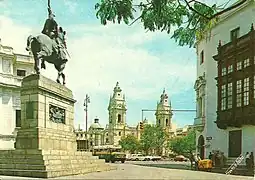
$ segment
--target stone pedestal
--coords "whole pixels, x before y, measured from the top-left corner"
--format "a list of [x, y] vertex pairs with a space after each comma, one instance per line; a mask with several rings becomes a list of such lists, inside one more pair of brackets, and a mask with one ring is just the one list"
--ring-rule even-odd
[[21, 128], [18, 130], [16, 140], [16, 150], [4, 150], [0, 151], [0, 174], [3, 175], [22, 176], [31, 177], [44, 177], [42, 178], [70, 175], [76, 175], [96, 171], [110, 170], [112, 168], [97, 157], [93, 156], [91, 152], [77, 152], [76, 137], [74, 131], [74, 105], [75, 101], [71, 91], [63, 86], [55, 82], [40, 75], [31, 75], [23, 79], [21, 90]]

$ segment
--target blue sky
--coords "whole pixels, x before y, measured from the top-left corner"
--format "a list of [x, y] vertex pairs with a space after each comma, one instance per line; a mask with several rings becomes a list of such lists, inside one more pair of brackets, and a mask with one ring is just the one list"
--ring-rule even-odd
[[[101, 25], [99, 20], [95, 16], [94, 4], [100, 0], [51, 0], [52, 4], [52, 8], [56, 16], [56, 20], [67, 32], [67, 42], [68, 50], [72, 57], [68, 63], [65, 72], [67, 76], [67, 87], [72, 90], [77, 101], [75, 108], [75, 124], [80, 124], [84, 128], [84, 121], [83, 100], [87, 92], [91, 97], [91, 102], [89, 105], [89, 123], [91, 123], [96, 116], [100, 119], [101, 124], [105, 125], [108, 120], [108, 114], [107, 109], [109, 98], [117, 81], [119, 81], [121, 87], [126, 96], [127, 102], [127, 123], [131, 125], [137, 124], [141, 119], [141, 109], [155, 109], [164, 87], [169, 95], [173, 109], [195, 109], [195, 93], [193, 88], [196, 77], [196, 60], [195, 49], [186, 47], [179, 47], [170, 36], [165, 33], [157, 32], [153, 33], [144, 31], [143, 27], [138, 23], [130, 27], [122, 24], [105, 26]], [[44, 22], [47, 17], [47, 0], [4, 0], [0, 2], [0, 36], [3, 44], [14, 47], [15, 51], [21, 53], [25, 53], [24, 49], [28, 35], [33, 34], [38, 34], [42, 29]], [[174, 112], [173, 121], [180, 127], [189, 124], [193, 124], [195, 113]], [[47, 64], [47, 70], [42, 72], [42, 74], [55, 80], [57, 74], [52, 65]], [[155, 120], [154, 113], [150, 112], [143, 114], [151, 121]]]

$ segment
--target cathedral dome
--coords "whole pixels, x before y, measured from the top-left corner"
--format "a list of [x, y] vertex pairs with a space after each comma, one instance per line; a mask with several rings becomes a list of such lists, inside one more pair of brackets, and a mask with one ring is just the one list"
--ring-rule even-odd
[[103, 129], [103, 127], [99, 124], [99, 120], [97, 117], [95, 120], [94, 118], [94, 123], [92, 123], [89, 129]]

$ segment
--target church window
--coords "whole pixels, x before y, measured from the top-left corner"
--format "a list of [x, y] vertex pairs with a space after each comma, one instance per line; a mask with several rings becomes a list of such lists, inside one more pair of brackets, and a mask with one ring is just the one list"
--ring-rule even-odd
[[117, 118], [119, 124], [120, 122], [121, 124], [121, 116], [122, 115], [118, 114], [118, 120]]
[[119, 96], [120, 96], [119, 92], [118, 95]]
[[158, 124], [161, 124], [160, 118], [158, 122], [160, 123]]
[[121, 132], [119, 132], [119, 136], [121, 136]]
[[164, 101], [167, 102], [167, 100]]
[[169, 122], [167, 118], [166, 121], [166, 125], [169, 125]]
[[109, 143], [109, 139], [107, 137], [106, 139], [106, 143]]

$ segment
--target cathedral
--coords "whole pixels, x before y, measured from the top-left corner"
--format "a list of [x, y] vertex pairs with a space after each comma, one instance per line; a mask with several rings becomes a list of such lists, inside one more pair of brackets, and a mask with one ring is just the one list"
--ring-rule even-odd
[[[94, 119], [94, 123], [90, 126], [87, 135], [85, 131], [79, 130], [81, 129], [76, 130], [77, 142], [77, 148], [81, 150], [82, 149], [103, 149], [103, 147], [122, 148], [118, 145], [121, 138], [131, 134], [140, 139], [140, 135], [142, 131], [141, 127], [149, 122], [146, 119], [138, 122], [137, 126], [133, 127], [128, 125], [126, 119], [127, 107], [126, 103], [125, 96], [118, 82], [117, 83], [113, 90], [113, 94], [110, 97], [109, 101], [108, 110], [109, 114], [108, 123], [104, 129], [100, 124], [98, 118]], [[164, 90], [160, 97], [160, 101], [157, 103], [157, 107], [155, 111], [156, 120], [156, 124], [162, 127], [170, 136], [174, 135], [174, 131], [172, 129], [172, 115], [171, 104], [169, 100], [168, 96]], [[162, 151], [164, 152], [165, 147]]]

